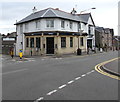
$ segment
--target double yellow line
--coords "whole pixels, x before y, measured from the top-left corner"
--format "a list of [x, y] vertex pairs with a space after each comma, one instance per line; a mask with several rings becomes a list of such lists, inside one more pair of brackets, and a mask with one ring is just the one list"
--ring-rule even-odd
[[120, 80], [120, 77], [119, 77], [115, 75], [113, 75], [102, 70], [101, 67], [102, 66], [103, 66], [108, 63], [113, 61], [119, 59], [120, 57], [116, 58], [115, 58], [101, 63], [95, 66], [95, 70], [100, 73], [104, 75], [108, 76], [115, 79]]

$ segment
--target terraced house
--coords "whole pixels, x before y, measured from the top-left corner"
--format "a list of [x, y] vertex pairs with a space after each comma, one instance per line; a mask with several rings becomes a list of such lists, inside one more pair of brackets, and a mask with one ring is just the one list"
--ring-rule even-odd
[[[90, 13], [86, 14], [76, 14], [76, 11], [73, 9], [71, 13], [59, 10], [59, 8], [53, 9], [54, 8], [49, 8], [39, 11], [34, 11], [37, 9], [33, 8], [34, 12], [25, 18], [15, 24], [16, 25], [17, 33], [18, 37], [17, 35], [16, 53], [19, 54], [19, 50], [22, 49], [24, 55], [30, 55], [31, 53], [34, 55], [39, 55], [54, 54], [58, 55], [72, 53], [76, 53], [76, 52], [78, 48], [82, 49], [82, 53], [83, 52], [87, 51], [87, 45], [90, 45], [91, 47], [95, 45], [94, 33], [94, 29], [95, 27], [94, 22]], [[87, 44], [87, 40], [89, 40], [89, 44]]]

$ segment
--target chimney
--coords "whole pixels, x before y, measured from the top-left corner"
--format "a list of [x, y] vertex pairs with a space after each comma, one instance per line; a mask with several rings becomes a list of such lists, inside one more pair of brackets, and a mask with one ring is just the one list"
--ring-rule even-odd
[[56, 8], [56, 10], [59, 10], [59, 8]]
[[35, 6], [34, 7], [32, 10], [33, 10], [33, 12], [34, 14], [37, 10]]
[[74, 7], [73, 10], [72, 9], [71, 14], [76, 15], [74, 14], [78, 12], [76, 11]]

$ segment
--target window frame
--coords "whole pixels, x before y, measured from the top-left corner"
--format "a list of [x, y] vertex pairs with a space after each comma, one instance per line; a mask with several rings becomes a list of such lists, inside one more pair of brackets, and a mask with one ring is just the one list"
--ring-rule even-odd
[[36, 29], [40, 29], [40, 22], [41, 24], [40, 20], [36, 20], [38, 21], [35, 21], [35, 25]]
[[71, 21], [69, 22], [70, 26], [70, 29], [73, 29], [73, 22]]
[[[31, 37], [30, 40], [30, 48], [34, 48], [34, 37]], [[32, 40], [33, 38], [33, 42]]]
[[70, 37], [70, 47], [73, 47], [73, 37]]
[[84, 37], [80, 37], [80, 46], [84, 46]]
[[[36, 48], [41, 48], [41, 37], [36, 37]], [[37, 40], [37, 39], [39, 39]], [[38, 41], [38, 42], [37, 42]]]
[[61, 28], [65, 28], [65, 20], [61, 20]]
[[46, 23], [46, 27], [49, 28], [54, 28], [54, 19], [50, 19], [48, 20], [47, 18]]
[[29, 47], [29, 38], [27, 36], [26, 41], [26, 47]]
[[66, 48], [66, 37], [61, 37], [61, 48]]

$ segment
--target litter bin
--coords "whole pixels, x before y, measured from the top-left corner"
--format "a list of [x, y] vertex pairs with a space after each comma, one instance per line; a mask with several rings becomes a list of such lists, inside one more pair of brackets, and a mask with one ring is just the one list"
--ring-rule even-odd
[[81, 49], [79, 47], [77, 50], [77, 55], [81, 55]]

